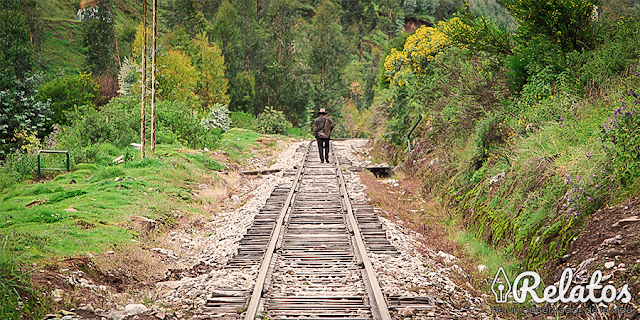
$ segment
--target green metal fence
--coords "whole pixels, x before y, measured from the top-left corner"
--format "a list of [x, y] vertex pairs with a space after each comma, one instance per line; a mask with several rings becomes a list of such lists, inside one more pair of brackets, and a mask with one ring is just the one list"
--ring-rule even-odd
[[[38, 182], [41, 178], [41, 171], [45, 170], [48, 171], [70, 171], [70, 158], [69, 153], [68, 151], [54, 150], [39, 150], [37, 154], [38, 164]], [[54, 154], [66, 154], [66, 169], [62, 168], [42, 168], [41, 163], [41, 154], [43, 153]]]

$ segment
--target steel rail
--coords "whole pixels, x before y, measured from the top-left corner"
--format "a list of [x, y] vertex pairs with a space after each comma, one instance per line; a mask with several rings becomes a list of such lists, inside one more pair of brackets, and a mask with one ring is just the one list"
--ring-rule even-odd
[[352, 227], [357, 248], [357, 253], [360, 257], [359, 261], [361, 261], [365, 269], [367, 279], [362, 279], [368, 281], [374, 296], [376, 306], [382, 320], [390, 320], [392, 319], [377, 279], [376, 274], [367, 253], [367, 248], [364, 243], [363, 236], [360, 231], [360, 228], [354, 215], [347, 190], [346, 183], [340, 167], [339, 159], [336, 155], [334, 151], [333, 143], [331, 143], [332, 147], [331, 148], [337, 169], [337, 174], [339, 179], [341, 192], [347, 211], [347, 218]]
[[305, 149], [303, 161], [299, 167], [292, 186], [289, 192], [287, 199], [282, 208], [279, 214], [277, 222], [273, 232], [270, 238], [269, 244], [264, 256], [256, 282], [245, 315], [245, 320], [254, 320], [262, 298], [264, 286], [267, 279], [268, 272], [270, 268], [273, 255], [283, 227], [284, 219], [291, 204], [294, 194], [296, 193], [305, 164], [308, 153], [311, 143], [308, 143]]

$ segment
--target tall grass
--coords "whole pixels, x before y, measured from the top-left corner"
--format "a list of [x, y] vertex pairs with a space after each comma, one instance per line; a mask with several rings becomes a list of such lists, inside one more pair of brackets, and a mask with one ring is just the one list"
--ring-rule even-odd
[[26, 319], [41, 319], [49, 310], [40, 293], [34, 290], [30, 285], [30, 273], [34, 270], [29, 270], [17, 262], [16, 253], [11, 250], [10, 241], [15, 241], [15, 236], [8, 234], [0, 234], [0, 319], [13, 319], [17, 320]]

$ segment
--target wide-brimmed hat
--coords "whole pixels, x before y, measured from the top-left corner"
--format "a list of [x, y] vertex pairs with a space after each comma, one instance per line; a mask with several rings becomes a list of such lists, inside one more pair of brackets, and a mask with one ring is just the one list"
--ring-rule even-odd
[[326, 114], [326, 110], [323, 108], [322, 107], [319, 111], [319, 114]]

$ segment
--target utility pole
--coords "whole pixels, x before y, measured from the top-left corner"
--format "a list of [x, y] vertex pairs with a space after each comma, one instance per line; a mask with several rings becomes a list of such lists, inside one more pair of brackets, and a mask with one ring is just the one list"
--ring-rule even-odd
[[141, 105], [141, 158], [145, 158], [145, 151], [146, 129], [146, 112], [145, 108], [146, 92], [146, 68], [147, 38], [146, 26], [147, 8], [147, 0], [143, 0], [142, 19], [143, 32], [142, 39], [142, 85], [141, 92], [142, 90]]
[[157, 50], [157, 0], [153, 0], [152, 43], [152, 82], [151, 105], [151, 135], [150, 139], [151, 143], [151, 157], [154, 157], [155, 148], [156, 140], [155, 141], [156, 135], [155, 131], [156, 117], [156, 74], [157, 68], [156, 64]]

